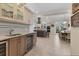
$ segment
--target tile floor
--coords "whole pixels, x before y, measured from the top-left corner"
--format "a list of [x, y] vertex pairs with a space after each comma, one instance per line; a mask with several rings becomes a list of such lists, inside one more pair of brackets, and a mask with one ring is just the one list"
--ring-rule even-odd
[[70, 56], [71, 55], [70, 50], [70, 44], [64, 41], [61, 41], [59, 38], [58, 34], [52, 34], [54, 35], [50, 35], [49, 39], [48, 37], [46, 38], [40, 38], [42, 37], [37, 38], [37, 42], [35, 47], [24, 56]]

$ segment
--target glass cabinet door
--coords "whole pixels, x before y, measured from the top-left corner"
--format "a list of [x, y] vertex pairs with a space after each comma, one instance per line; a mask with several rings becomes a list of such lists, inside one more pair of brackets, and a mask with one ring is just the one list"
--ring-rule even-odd
[[0, 6], [2, 6], [1, 11], [3, 13], [1, 13], [3, 17], [13, 18], [13, 8], [11, 4], [5, 3]]
[[17, 11], [16, 19], [21, 20], [23, 20], [23, 14], [22, 13], [18, 8]]

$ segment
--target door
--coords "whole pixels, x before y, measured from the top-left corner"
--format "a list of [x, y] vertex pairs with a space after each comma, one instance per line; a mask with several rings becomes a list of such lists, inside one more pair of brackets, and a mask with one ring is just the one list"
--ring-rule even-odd
[[9, 41], [9, 55], [12, 56], [17, 56], [18, 54], [18, 45], [17, 47], [18, 43], [18, 41], [17, 43], [18, 38], [11, 38], [13, 39], [9, 39], [8, 43]]
[[26, 39], [25, 41], [26, 37], [25, 36], [21, 36], [19, 40], [19, 55], [21, 56], [25, 54], [25, 47]]

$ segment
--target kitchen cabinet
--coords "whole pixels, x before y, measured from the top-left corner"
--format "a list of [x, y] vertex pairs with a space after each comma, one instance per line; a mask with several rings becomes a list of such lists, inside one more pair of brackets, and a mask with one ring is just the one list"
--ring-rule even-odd
[[13, 23], [24, 24], [24, 25], [32, 23], [31, 22], [33, 13], [30, 11], [29, 11], [28, 7], [26, 10], [24, 4], [20, 3], [19, 5], [15, 3], [1, 3], [0, 6], [0, 21], [5, 21], [6, 22]]
[[18, 56], [18, 41], [16, 41], [20, 39], [17, 37], [16, 38], [12, 38], [8, 40], [8, 45], [9, 49], [8, 47], [9, 51], [9, 56]]
[[13, 3], [1, 3], [0, 6], [0, 17], [9, 18], [13, 19], [14, 7], [15, 4]]
[[16, 19], [19, 20], [23, 20], [23, 13], [18, 9], [17, 8], [17, 12]]
[[24, 22], [28, 23], [26, 24], [31, 24], [33, 19], [33, 12], [31, 12], [28, 8], [24, 7], [23, 12], [24, 10], [23, 16], [24, 14]]
[[26, 36], [25, 35], [20, 37], [22, 39], [18, 40], [18, 46], [19, 44], [18, 48], [18, 52], [20, 53], [17, 54], [21, 56], [25, 54], [25, 48], [28, 47], [24, 44], [26, 44]]
[[9, 39], [8, 43], [9, 41], [9, 55], [14, 56], [21, 56], [25, 54], [25, 37], [24, 36], [20, 36], [15, 38]]
[[25, 48], [28, 47], [24, 44], [26, 44], [26, 36], [25, 35], [21, 37], [21, 52], [20, 50], [21, 55], [24, 55], [25, 53]]
[[20, 38], [20, 39], [17, 40], [18, 45], [17, 43], [17, 49], [18, 53], [17, 51], [18, 56], [21, 56], [21, 52], [19, 51], [21, 51], [21, 37], [17, 37]]
[[34, 33], [30, 33], [32, 34], [21, 35], [23, 36], [18, 36], [7, 39], [7, 40], [6, 44], [3, 40], [4, 43], [2, 44], [0, 43], [1, 44], [0, 47], [0, 55], [2, 55], [7, 56], [5, 55], [12, 56], [22, 56], [26, 53], [30, 51], [36, 44], [36, 38], [34, 37], [36, 37]]
[[15, 19], [20, 20], [18, 21], [23, 21], [23, 10], [24, 6], [18, 6], [17, 4], [16, 13]]

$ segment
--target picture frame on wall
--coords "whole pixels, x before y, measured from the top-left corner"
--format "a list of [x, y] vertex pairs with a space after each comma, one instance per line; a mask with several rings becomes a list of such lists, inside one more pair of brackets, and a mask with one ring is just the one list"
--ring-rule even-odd
[[79, 12], [76, 13], [76, 14], [71, 17], [71, 26], [74, 27], [79, 27]]
[[79, 10], [79, 3], [73, 3], [72, 6], [72, 12], [73, 14]]

